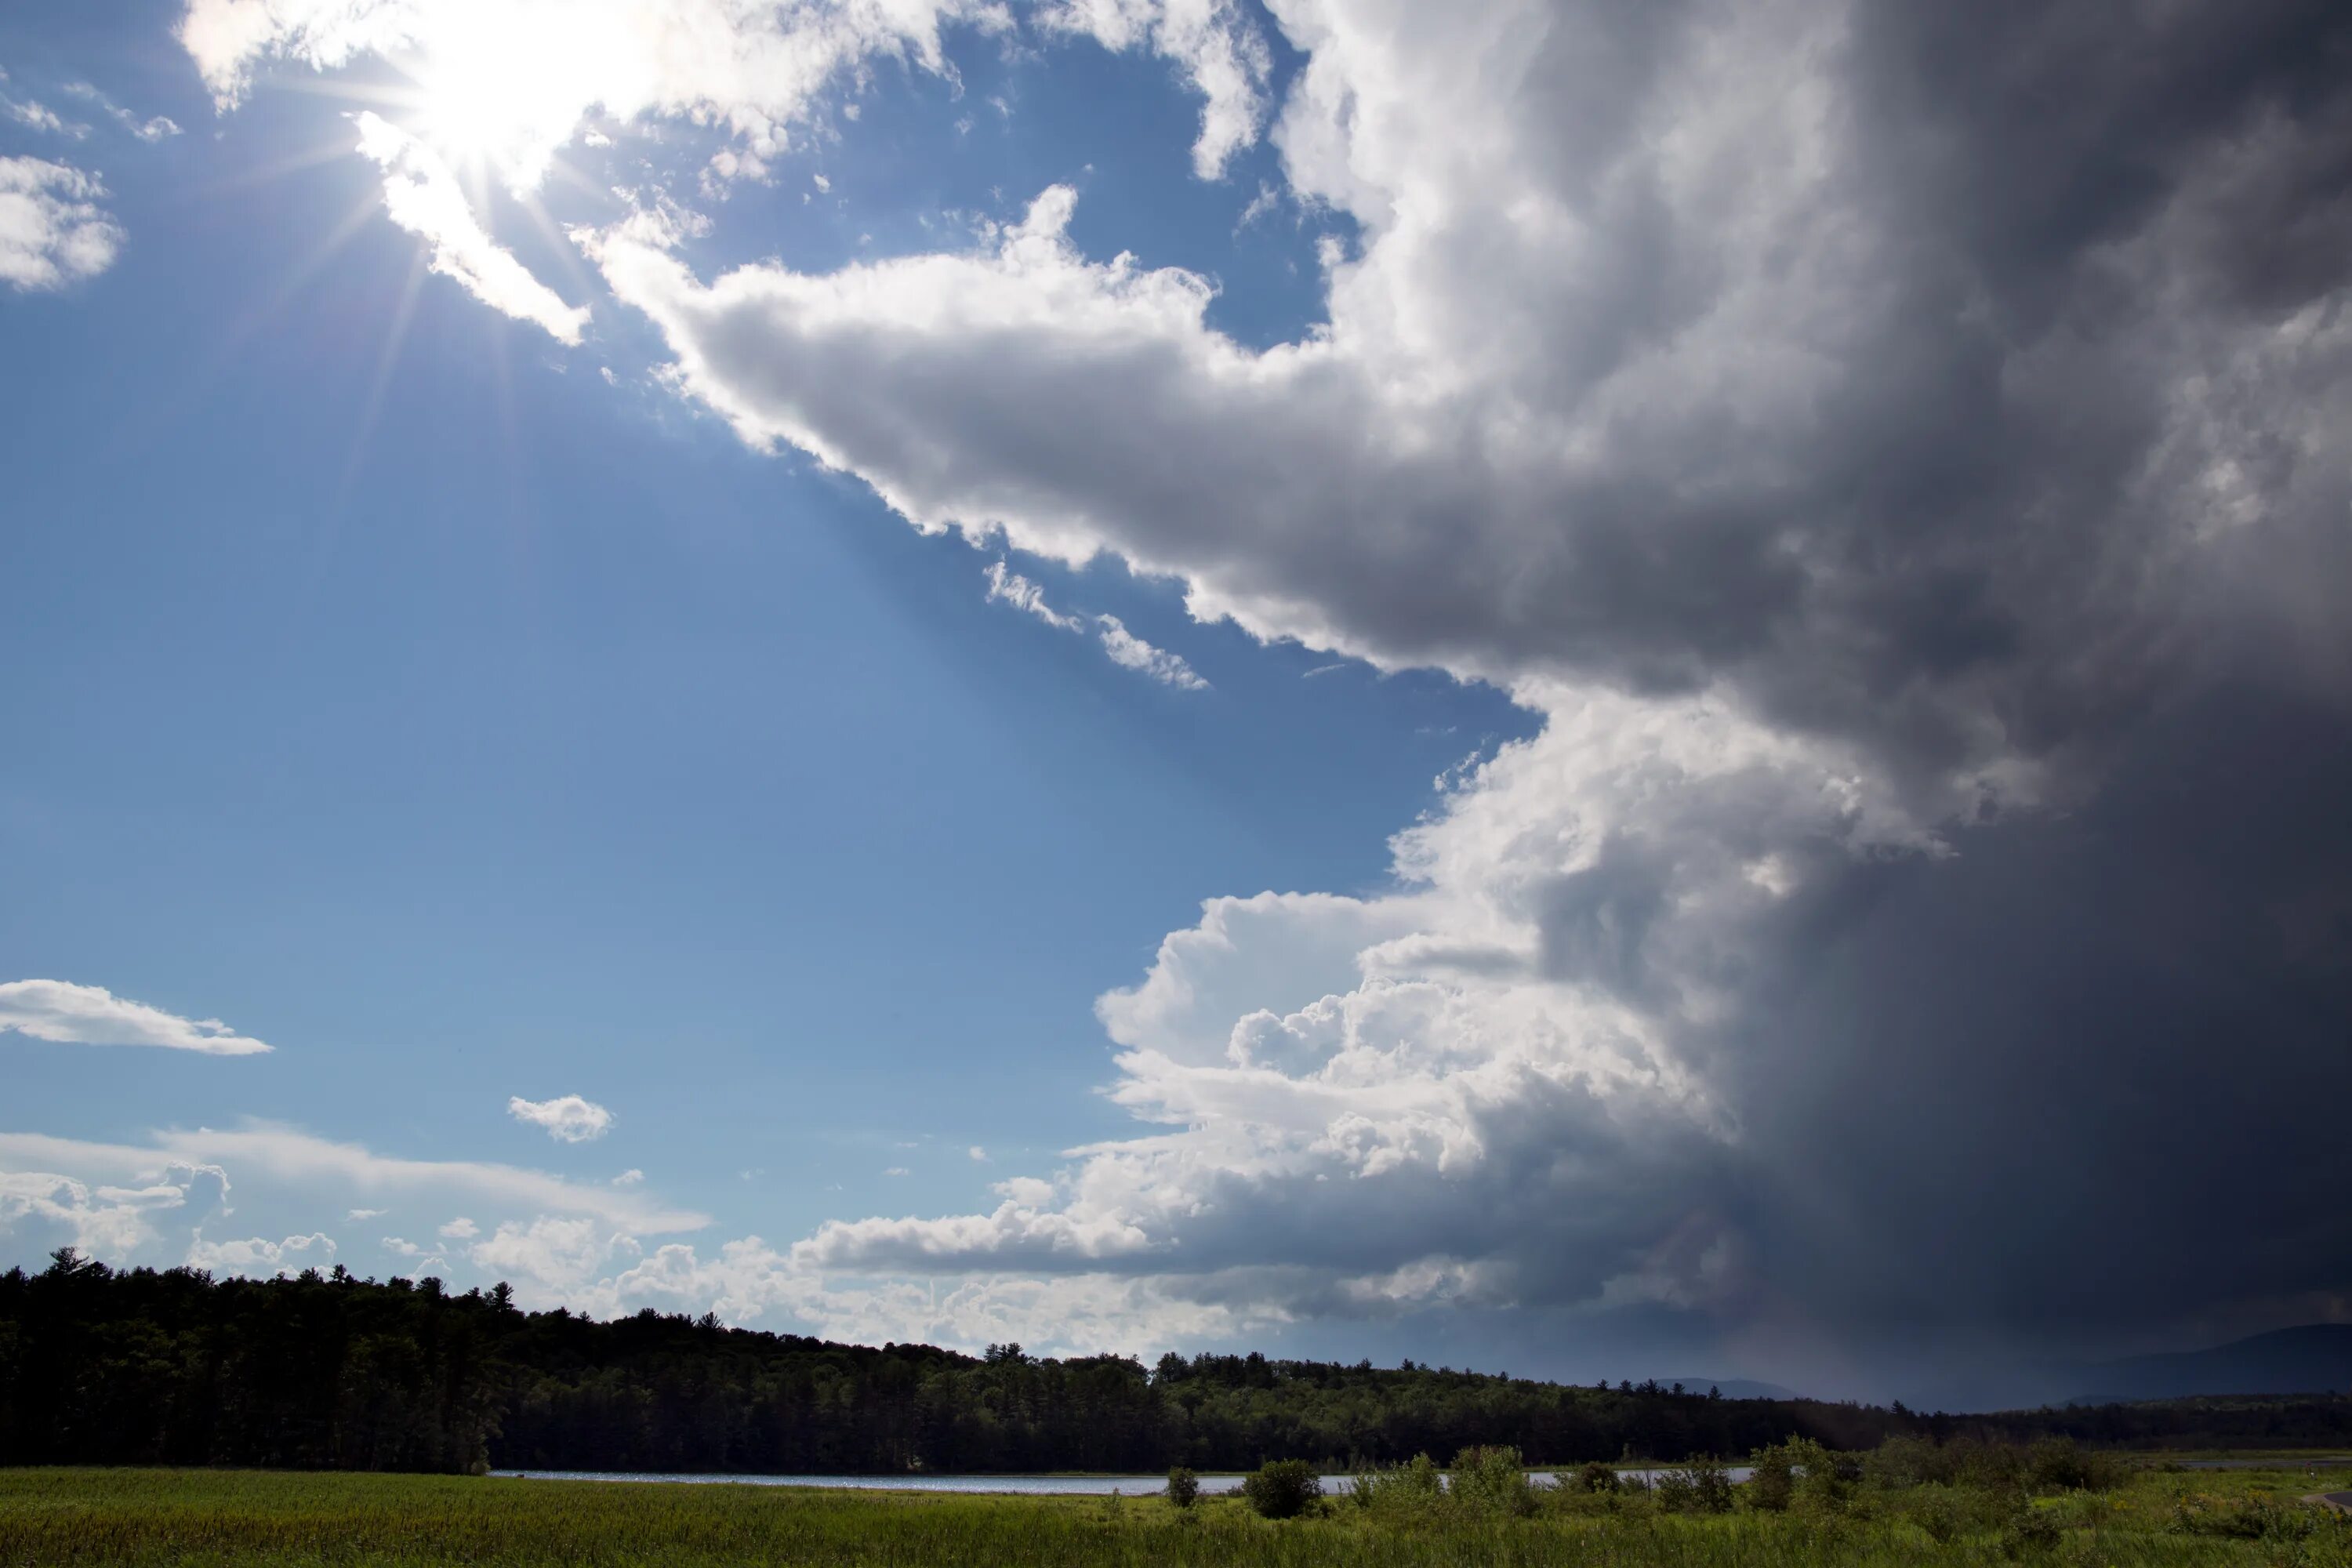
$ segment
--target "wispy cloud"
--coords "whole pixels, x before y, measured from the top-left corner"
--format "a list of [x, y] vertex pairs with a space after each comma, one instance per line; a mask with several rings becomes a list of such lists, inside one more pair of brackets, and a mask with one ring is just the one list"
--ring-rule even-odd
[[568, 346], [579, 344], [590, 314], [586, 308], [569, 306], [486, 232], [448, 166], [428, 147], [368, 110], [353, 116], [361, 136], [359, 151], [383, 169], [386, 209], [394, 223], [428, 243], [430, 269], [453, 279], [479, 300], [512, 318], [537, 325]]
[[103, 988], [53, 980], [31, 979], [0, 984], [0, 1033], [13, 1031], [49, 1042], [110, 1046], [148, 1046], [227, 1056], [266, 1053], [273, 1048], [260, 1040], [239, 1036], [218, 1019], [191, 1020], [116, 995]]
[[94, 105], [142, 142], [156, 143], [182, 134], [182, 128], [167, 116], [142, 116], [116, 102], [100, 89], [86, 81], [74, 81], [65, 85], [61, 91]]
[[1211, 688], [1181, 656], [1160, 648], [1134, 635], [1117, 616], [1065, 613], [1053, 608], [1038, 584], [999, 562], [992, 563], [986, 571], [988, 602], [1007, 604], [1058, 630], [1082, 635], [1091, 628], [1107, 656], [1116, 664], [1183, 690], [1203, 690]]

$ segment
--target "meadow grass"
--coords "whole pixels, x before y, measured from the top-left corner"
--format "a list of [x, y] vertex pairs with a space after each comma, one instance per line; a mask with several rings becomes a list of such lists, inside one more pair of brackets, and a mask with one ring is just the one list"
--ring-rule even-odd
[[[2352, 1525], [2313, 1514], [2293, 1500], [2314, 1487], [2303, 1470], [2137, 1474], [2118, 1490], [1969, 1508], [1946, 1507], [1938, 1488], [1860, 1498], [1837, 1515], [1662, 1515], [1639, 1496], [1611, 1509], [1590, 1499], [1549, 1505], [1534, 1518], [1377, 1518], [1343, 1502], [1321, 1515], [1276, 1524], [1223, 1498], [1181, 1512], [1158, 1499], [999, 1497], [409, 1476], [141, 1469], [0, 1470], [0, 1568], [85, 1564], [436, 1565], [771, 1564], [937, 1568], [1008, 1564], [1071, 1568], [1265, 1564], [1286, 1568], [1609, 1565], [1612, 1568], [1878, 1568], [1878, 1564], [2046, 1564], [2108, 1568], [2352, 1568]], [[2325, 1478], [2329, 1488], [2352, 1487], [2352, 1472]]]

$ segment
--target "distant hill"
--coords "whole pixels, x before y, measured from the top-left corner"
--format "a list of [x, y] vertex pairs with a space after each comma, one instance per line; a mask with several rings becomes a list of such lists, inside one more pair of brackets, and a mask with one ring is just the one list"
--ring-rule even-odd
[[2352, 1392], [2352, 1324], [2317, 1324], [2281, 1330], [2198, 1351], [2137, 1357], [2074, 1369], [2068, 1384], [2068, 1403], [2107, 1403], [2228, 1394], [2247, 1395]]

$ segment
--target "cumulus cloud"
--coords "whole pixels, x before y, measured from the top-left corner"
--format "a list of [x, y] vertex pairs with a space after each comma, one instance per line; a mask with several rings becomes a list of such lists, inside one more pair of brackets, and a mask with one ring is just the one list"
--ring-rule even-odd
[[[612, 295], [661, 333], [670, 384], [762, 449], [791, 447], [860, 480], [915, 525], [1076, 564], [1105, 552], [1182, 584], [1192, 613], [1337, 654], [1496, 683], [1542, 718], [1542, 732], [1457, 775], [1370, 893], [1217, 900], [1099, 1013], [1119, 1052], [1111, 1095], [1149, 1124], [968, 1214], [839, 1221], [783, 1249], [543, 1237], [539, 1267], [610, 1301], [687, 1300], [950, 1334], [1031, 1311], [1186, 1333], [1434, 1310], [1649, 1322], [1783, 1368], [1820, 1332], [1899, 1363], [1921, 1344], [2266, 1326], [2340, 1300], [2352, 1224], [2326, 1206], [2352, 1011], [2347, 577], [2352, 420], [2352, 87], [2337, 70], [2352, 19], [2315, 0], [1970, 9], [1927, 3], [1296, 0], [1275, 17], [1301, 60], [1271, 131], [1288, 198], [1339, 221], [1321, 253], [1326, 321], [1294, 342], [1253, 348], [1221, 331], [1211, 278], [1076, 244], [1066, 186], [961, 247], [807, 272], [772, 259], [705, 274], [673, 226], [633, 220], [583, 239]], [[346, 5], [310, 31], [271, 0], [244, 41], [190, 42], [219, 91], [271, 52], [328, 64], [377, 47]], [[1058, 6], [1060, 26], [1181, 56], [1174, 6]], [[1062, 630], [1112, 629], [1066, 613], [1000, 565], [991, 592]], [[708, 118], [742, 131], [766, 89], [712, 89]], [[1204, 173], [1248, 137], [1203, 131]]]
[[123, 1184], [88, 1182], [58, 1173], [0, 1167], [0, 1235], [11, 1236], [32, 1229], [68, 1243], [85, 1254], [119, 1260], [157, 1239], [152, 1218], [166, 1211], [183, 1211], [199, 1219], [207, 1212], [224, 1212], [229, 1182], [220, 1167], [167, 1161], [141, 1168]]
[[486, 232], [453, 173], [431, 149], [369, 110], [353, 117], [360, 134], [359, 151], [383, 169], [386, 210], [395, 225], [417, 236], [429, 246], [428, 264], [432, 271], [451, 278], [486, 304], [512, 318], [537, 325], [564, 344], [576, 345], [590, 317], [587, 308], [569, 306]]
[[167, 116], [142, 116], [118, 103], [96, 86], [83, 81], [68, 82], [62, 90], [68, 94], [95, 105], [126, 132], [143, 142], [156, 143], [182, 134], [182, 128]]
[[273, 1047], [258, 1040], [236, 1035], [218, 1019], [190, 1020], [113, 994], [102, 987], [35, 979], [0, 984], [0, 1033], [15, 1031], [37, 1039], [62, 1043], [148, 1046], [228, 1056], [267, 1053]]
[[[1957, 25], [1936, 5], [1479, 4], [1465, 11], [1325, 0], [1279, 10], [1304, 64], [1274, 132], [1291, 194], [1351, 218], [1357, 237], [1325, 249], [1328, 326], [1297, 342], [1254, 350], [1218, 331], [1208, 278], [1073, 245], [1066, 188], [966, 248], [806, 273], [771, 260], [701, 278], [682, 256], [615, 230], [589, 243], [611, 289], [664, 333], [675, 384], [760, 447], [792, 446], [862, 479], [909, 521], [1076, 563], [1106, 551], [1184, 584], [1192, 613], [1391, 667], [1431, 666], [1503, 685], [1545, 719], [1397, 841], [1395, 890], [1367, 899], [1215, 907], [1136, 992], [1105, 999], [1126, 1105], [1175, 1131], [1080, 1154], [1045, 1205], [824, 1226], [799, 1256], [832, 1267], [1257, 1273], [1272, 1310], [1337, 1312], [1424, 1300], [1684, 1314], [1727, 1335], [1773, 1318], [2054, 1334], [2168, 1314], [2292, 1313], [2340, 1289], [2341, 1222], [2298, 1215], [2317, 1245], [2197, 1273], [2134, 1218], [2180, 1107], [2231, 1119], [2200, 1180], [2254, 1148], [2315, 1176], [2328, 1139], [2304, 1121], [2274, 1141], [2198, 1038], [2259, 1038], [2272, 1070], [2339, 1084], [2346, 949], [2319, 915], [2352, 859], [2301, 779], [2342, 780], [2347, 623], [2314, 586], [2346, 571], [2352, 195], [2339, 158], [2352, 90], [2321, 72], [2352, 24], [2314, 4], [2192, 5], [2070, 26], [2040, 7]], [[2063, 1137], [2004, 1134], [2017, 1100], [1976, 1064], [2054, 1061], [2080, 1087], [2155, 1072], [2103, 1120], [2069, 1214], [2143, 1237], [2128, 1266], [2040, 1231], [2006, 1249], [1986, 1217], [2027, 1208]], [[2234, 779], [2193, 763], [2222, 731], [2282, 766], [2311, 809], [2266, 814], [2280, 771]], [[2231, 955], [2173, 979], [2187, 932], [2211, 932]], [[2196, 847], [2218, 821], [2247, 824], [2230, 856]], [[1971, 1235], [1940, 1264], [1913, 1242]]]
[[319, 1232], [272, 1241], [260, 1237], [210, 1242], [198, 1237], [190, 1247], [186, 1260], [188, 1266], [216, 1273], [247, 1276], [287, 1275], [333, 1265], [337, 1247], [333, 1239]]
[[567, 1095], [538, 1102], [512, 1096], [507, 1105], [510, 1117], [539, 1127], [559, 1142], [583, 1142], [600, 1138], [612, 1130], [616, 1119], [610, 1110], [577, 1095]]
[[122, 228], [98, 204], [107, 194], [98, 176], [69, 165], [29, 157], [0, 157], [0, 279], [20, 291], [52, 289], [105, 272], [118, 256], [125, 238]]

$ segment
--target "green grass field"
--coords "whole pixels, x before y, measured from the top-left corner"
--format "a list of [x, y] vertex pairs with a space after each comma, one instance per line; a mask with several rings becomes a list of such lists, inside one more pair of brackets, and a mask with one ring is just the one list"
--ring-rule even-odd
[[[1237, 1500], [1206, 1500], [1187, 1514], [1157, 1499], [994, 1498], [757, 1488], [261, 1472], [35, 1469], [0, 1472], [0, 1568], [78, 1564], [885, 1564], [942, 1568], [978, 1563], [1078, 1568], [1153, 1564], [1424, 1565], [1669, 1564], [1683, 1568], [2014, 1563], [2095, 1565], [2352, 1565], [2352, 1525], [2294, 1500], [2315, 1485], [2307, 1471], [2138, 1472], [2115, 1491], [2023, 1500], [1934, 1487], [1858, 1494], [1835, 1514], [1662, 1515], [1649, 1499], [1550, 1498], [1533, 1518], [1381, 1518], [1340, 1501], [1320, 1516], [1277, 1523], [1255, 1518]], [[2352, 1469], [2321, 1474], [2328, 1489], [2352, 1488]]]

